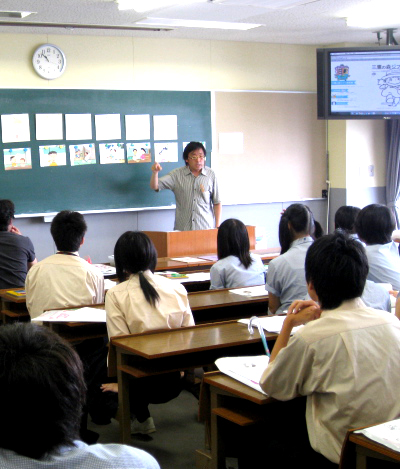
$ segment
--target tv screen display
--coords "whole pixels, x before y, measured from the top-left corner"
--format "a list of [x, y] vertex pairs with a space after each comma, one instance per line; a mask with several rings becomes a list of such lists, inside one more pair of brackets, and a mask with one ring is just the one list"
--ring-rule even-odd
[[378, 48], [365, 48], [321, 49], [317, 50], [318, 117], [328, 119], [342, 118], [346, 119], [357, 118], [400, 118], [400, 47], [380, 47]]

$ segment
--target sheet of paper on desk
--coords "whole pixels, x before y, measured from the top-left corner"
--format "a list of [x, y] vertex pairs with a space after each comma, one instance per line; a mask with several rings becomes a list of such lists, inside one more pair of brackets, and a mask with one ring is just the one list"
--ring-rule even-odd
[[46, 322], [92, 322], [101, 323], [106, 322], [106, 311], [103, 309], [92, 308], [88, 307], [83, 307], [85, 308], [80, 308], [68, 310], [58, 310], [48, 311], [37, 317], [31, 320], [33, 321]]
[[103, 264], [91, 264], [95, 267], [100, 270], [103, 275], [116, 275], [116, 268], [112, 266]]
[[355, 431], [354, 433], [360, 433], [364, 435], [370, 439], [375, 441], [386, 446], [392, 450], [400, 452], [400, 419], [396, 419], [382, 424], [360, 430]]
[[105, 279], [104, 282], [104, 286], [105, 290], [108, 290], [117, 285], [117, 282], [115, 281], [113, 281], [109, 279]]
[[204, 259], [197, 258], [191, 257], [179, 257], [175, 258], [171, 258], [171, 260], [172, 260], [185, 263], [195, 263], [208, 262]]
[[256, 286], [241, 288], [229, 290], [230, 294], [231, 293], [242, 295], [248, 297], [256, 297], [265, 296], [269, 293], [265, 290], [265, 285], [258, 285], [260, 286]]
[[[282, 328], [284, 320], [285, 320], [286, 316], [272, 316], [266, 317], [258, 318], [262, 327], [267, 331], [277, 333], [279, 334]], [[248, 325], [249, 323], [249, 319], [241, 319], [237, 322]], [[298, 326], [293, 328], [292, 334], [300, 328], [305, 326]], [[256, 322], [253, 322], [253, 327], [258, 328]]]
[[215, 364], [221, 372], [262, 393], [266, 395], [266, 393], [260, 387], [259, 382], [262, 374], [268, 365], [270, 359], [265, 355], [259, 355], [261, 356], [231, 357], [216, 359]]

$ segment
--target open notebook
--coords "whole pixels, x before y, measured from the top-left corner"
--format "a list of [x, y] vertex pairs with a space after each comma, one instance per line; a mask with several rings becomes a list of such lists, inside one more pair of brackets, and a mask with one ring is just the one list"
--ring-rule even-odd
[[265, 355], [261, 355], [259, 356], [235, 357], [228, 357], [217, 359], [215, 363], [219, 370], [223, 373], [264, 394], [267, 395], [261, 388], [259, 384], [260, 379], [269, 362], [269, 357]]

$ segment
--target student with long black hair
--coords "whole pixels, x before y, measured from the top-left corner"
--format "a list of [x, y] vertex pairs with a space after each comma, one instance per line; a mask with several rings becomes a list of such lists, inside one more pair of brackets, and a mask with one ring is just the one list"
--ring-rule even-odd
[[[170, 329], [195, 325], [185, 289], [182, 285], [159, 275], [154, 275], [157, 259], [157, 252], [152, 242], [148, 236], [141, 232], [128, 231], [119, 237], [114, 250], [114, 257], [119, 284], [108, 291], [105, 301], [108, 333], [109, 337], [145, 332], [149, 330], [164, 329]], [[132, 423], [131, 429], [133, 433], [149, 434], [155, 431], [154, 423], [148, 409], [148, 403], [161, 403], [166, 402], [178, 396], [181, 389], [180, 372], [175, 372], [132, 381], [130, 388], [130, 399], [132, 412], [135, 418]], [[116, 390], [111, 386], [103, 385], [103, 390]]]
[[218, 231], [217, 242], [218, 262], [211, 267], [210, 274], [211, 289], [231, 288], [265, 284], [265, 268], [260, 257], [254, 254], [250, 253], [250, 245], [248, 233], [246, 227], [240, 220], [234, 219], [227, 219], [221, 225]]
[[300, 204], [292, 204], [283, 212], [281, 218], [279, 226], [279, 239], [281, 247], [281, 252], [280, 256], [274, 259], [269, 263], [266, 283], [266, 288], [269, 293], [269, 310], [273, 313], [280, 313], [287, 309], [295, 299], [304, 299], [307, 294], [307, 288], [305, 278], [304, 264], [307, 251], [313, 241], [312, 236], [314, 232], [314, 220], [312, 212], [307, 206]]

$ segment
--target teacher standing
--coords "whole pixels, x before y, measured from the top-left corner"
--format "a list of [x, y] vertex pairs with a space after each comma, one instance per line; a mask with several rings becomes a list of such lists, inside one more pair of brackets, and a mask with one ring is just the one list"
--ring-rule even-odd
[[186, 166], [174, 170], [159, 179], [158, 174], [162, 169], [161, 165], [157, 162], [152, 165], [152, 174], [150, 182], [150, 186], [153, 190], [158, 191], [165, 189], [169, 189], [173, 191], [176, 199], [176, 212], [174, 229], [181, 231], [198, 230], [218, 228], [220, 224], [222, 205], [219, 196], [217, 179], [214, 171], [205, 165], [206, 155], [206, 151], [203, 145], [199, 142], [191, 142], [184, 148], [183, 157]]

